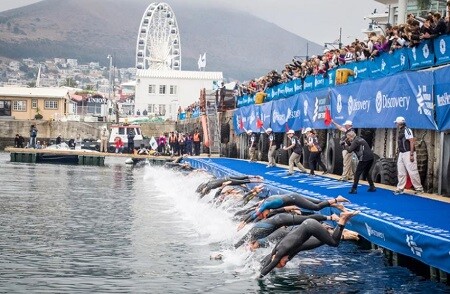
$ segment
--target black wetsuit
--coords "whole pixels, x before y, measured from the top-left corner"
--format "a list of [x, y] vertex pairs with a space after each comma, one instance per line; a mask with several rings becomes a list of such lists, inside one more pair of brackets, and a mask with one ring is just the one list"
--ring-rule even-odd
[[343, 225], [337, 225], [332, 235], [328, 231], [328, 230], [317, 221], [313, 219], [309, 219], [305, 221], [295, 229], [288, 233], [275, 247], [269, 255], [265, 257], [261, 263], [262, 267], [260, 277], [264, 276], [277, 266], [277, 265], [284, 256], [288, 256], [289, 260], [293, 258], [298, 252], [315, 248], [325, 244], [335, 247], [339, 245], [344, 227]]
[[261, 238], [257, 240], [259, 247], [268, 247], [270, 243], [277, 243], [282, 239], [290, 232], [296, 228], [298, 227], [296, 226], [284, 226], [279, 228], [272, 233], [266, 237]]
[[244, 220], [245, 223], [249, 222], [253, 220], [266, 209], [272, 209], [279, 208], [285, 206], [294, 205], [300, 208], [317, 211], [330, 206], [330, 203], [327, 201], [319, 201], [310, 199], [302, 196], [298, 194], [292, 193], [293, 194], [279, 195], [275, 196], [271, 196], [262, 203], [259, 208]]
[[252, 242], [258, 239], [266, 237], [279, 228], [283, 226], [292, 225], [298, 225], [302, 223], [306, 220], [310, 218], [314, 219], [318, 221], [323, 221], [328, 220], [326, 216], [318, 214], [306, 215], [301, 215], [289, 213], [285, 212], [286, 213], [279, 213], [269, 218], [256, 223], [254, 227], [234, 245], [236, 249], [237, 248], [244, 244], [247, 241]]
[[226, 177], [217, 179], [213, 179], [207, 182], [200, 185], [199, 186], [196, 191], [200, 193], [201, 193], [201, 197], [206, 195], [213, 189], [221, 187], [223, 183], [228, 182], [226, 181], [231, 181], [230, 185], [237, 185], [246, 184], [251, 182], [249, 176], [245, 176], [237, 177], [231, 176], [233, 177]]

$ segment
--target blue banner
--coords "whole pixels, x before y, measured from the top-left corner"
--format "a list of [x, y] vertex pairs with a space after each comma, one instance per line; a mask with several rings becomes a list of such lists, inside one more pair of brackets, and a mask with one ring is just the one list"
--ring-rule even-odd
[[335, 86], [336, 70], [338, 69], [334, 68], [329, 70], [328, 69], [327, 73], [328, 85], [330, 87]]
[[289, 99], [278, 100], [273, 102], [272, 111], [271, 124], [271, 128], [272, 128], [274, 132], [286, 132], [288, 128], [287, 121], [288, 123], [288, 109], [293, 98], [289, 98]]
[[273, 101], [270, 102], [253, 106], [255, 110], [256, 119], [254, 123], [255, 123], [255, 129], [259, 132], [263, 131], [271, 126], [271, 117]]
[[186, 113], [184, 112], [178, 114], [178, 119], [181, 120], [185, 120], [186, 118]]
[[303, 84], [301, 79], [295, 79], [290, 82], [293, 83], [294, 93], [295, 94], [297, 94], [301, 92], [302, 90], [303, 92]]
[[234, 110], [233, 115], [233, 128], [235, 132], [237, 135], [241, 134], [244, 130], [243, 131], [242, 116], [242, 108], [238, 108]]
[[[354, 119], [361, 127], [372, 128], [394, 128], [394, 121], [397, 116], [404, 116], [409, 127], [421, 129], [436, 129], [433, 119], [432, 100], [432, 94], [433, 76], [431, 72], [412, 72], [410, 73], [403, 73], [389, 77], [373, 80], [362, 81], [357, 93], [344, 92], [346, 90], [350, 91], [352, 85], [348, 85], [338, 90], [342, 97], [348, 97], [352, 95], [354, 100], [352, 107], [353, 111], [358, 111], [363, 105], [367, 105], [367, 112], [362, 121], [360, 116], [355, 116]], [[358, 103], [354, 103], [356, 96]]]
[[433, 76], [432, 72], [412, 72], [410, 73], [404, 73], [376, 80], [366, 80], [359, 83], [353, 83], [334, 88], [333, 87], [331, 96], [332, 102], [332, 116], [337, 122], [341, 124], [347, 119], [352, 120], [355, 127], [374, 128], [391, 128], [395, 127], [394, 121], [397, 116], [404, 116], [409, 127], [423, 129], [437, 129], [433, 119], [434, 114], [432, 90], [433, 82]]
[[434, 49], [435, 55], [435, 65], [439, 65], [450, 62], [450, 36], [448, 35], [444, 35], [434, 40], [434, 45], [435, 51]]
[[306, 91], [310, 91], [314, 89], [315, 77], [313, 76], [308, 76], [304, 79], [303, 84], [303, 90]]
[[328, 87], [328, 79], [325, 79], [323, 74], [319, 74], [314, 76], [314, 89], [319, 89], [323, 88]]
[[369, 61], [369, 76], [374, 79], [384, 77], [386, 64], [383, 58], [374, 58], [373, 60]]
[[342, 125], [347, 120], [351, 120], [355, 128], [364, 127], [367, 123], [368, 119], [367, 116], [369, 112], [374, 106], [371, 99], [364, 97], [360, 90], [362, 83], [360, 82], [356, 82], [331, 89], [331, 112], [333, 120]]
[[356, 80], [365, 79], [370, 77], [370, 71], [369, 62], [372, 62], [370, 61], [361, 61], [359, 62], [354, 62], [340, 66], [339, 68], [346, 68], [352, 70], [354, 73], [354, 80]]
[[403, 48], [399, 49], [395, 49], [392, 53], [385, 53], [382, 55], [387, 55], [386, 58], [388, 60], [387, 64], [388, 70], [387, 68], [388, 73], [386, 74], [390, 75], [404, 71], [409, 69], [409, 65], [407, 51], [409, 49]]
[[329, 127], [324, 124], [325, 112], [327, 108], [331, 113], [330, 98], [329, 89], [324, 89], [322, 90], [302, 93], [299, 97], [299, 103], [302, 107], [302, 117], [301, 115], [302, 122], [301, 124], [303, 128], [310, 127], [316, 129], [324, 129]]
[[435, 86], [436, 108], [436, 114], [438, 129], [441, 131], [449, 130], [450, 128], [450, 74], [450, 67], [445, 67], [434, 72], [435, 82]]
[[422, 41], [418, 46], [410, 48], [411, 49], [406, 52], [408, 52], [408, 56], [410, 63], [410, 69], [417, 69], [427, 67], [434, 65], [434, 57], [433, 42], [429, 40], [425, 41]]

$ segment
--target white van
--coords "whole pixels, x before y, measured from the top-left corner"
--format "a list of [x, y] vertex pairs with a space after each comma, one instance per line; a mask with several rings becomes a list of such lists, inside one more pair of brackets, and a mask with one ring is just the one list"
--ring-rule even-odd
[[[135, 136], [134, 137], [134, 145], [135, 147], [139, 147], [141, 143], [145, 144], [143, 136], [141, 129], [139, 125], [129, 124], [123, 124], [121, 125], [112, 125], [110, 128], [109, 147], [113, 149], [115, 148], [115, 138], [120, 137], [124, 143], [124, 147], [129, 147], [127, 146], [128, 142], [128, 132], [133, 131]], [[148, 146], [148, 141], [147, 144]]]

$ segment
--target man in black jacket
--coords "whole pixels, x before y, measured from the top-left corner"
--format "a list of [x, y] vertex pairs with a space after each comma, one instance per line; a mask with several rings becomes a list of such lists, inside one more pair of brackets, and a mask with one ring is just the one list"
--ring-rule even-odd
[[347, 139], [347, 143], [342, 147], [350, 153], [354, 151], [357, 156], [359, 161], [355, 172], [353, 185], [349, 193], [352, 194], [357, 194], [357, 188], [360, 177], [362, 173], [364, 177], [367, 177], [367, 180], [370, 186], [367, 192], [375, 192], [376, 188], [369, 172], [372, 165], [374, 161], [374, 156], [373, 152], [366, 141], [362, 138], [357, 136], [354, 131], [351, 131], [346, 134]]

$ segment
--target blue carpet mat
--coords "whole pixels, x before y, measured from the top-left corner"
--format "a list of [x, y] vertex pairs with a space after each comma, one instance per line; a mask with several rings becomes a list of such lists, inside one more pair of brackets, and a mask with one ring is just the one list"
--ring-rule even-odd
[[292, 192], [296, 192], [306, 196], [324, 200], [341, 195], [350, 200], [351, 204], [344, 204], [348, 208], [360, 210], [362, 212], [352, 220], [348, 228], [356, 231], [370, 241], [393, 251], [416, 258], [429, 265], [450, 272], [450, 222], [447, 215], [450, 210], [450, 203], [443, 202], [408, 194], [394, 195], [391, 190], [377, 188], [377, 192], [367, 192], [368, 186], [360, 184], [358, 188], [358, 194], [348, 194], [352, 183], [338, 181], [331, 178], [320, 176], [321, 172], [317, 172], [315, 177], [311, 177], [307, 174], [297, 172], [291, 176], [287, 175], [287, 169], [276, 167], [266, 168], [266, 164], [249, 162], [244, 160], [224, 158], [203, 159], [199, 158], [189, 158], [188, 160], [194, 167], [206, 169], [218, 176], [231, 175], [260, 175], [264, 177], [266, 186], [270, 189], [272, 194]]

